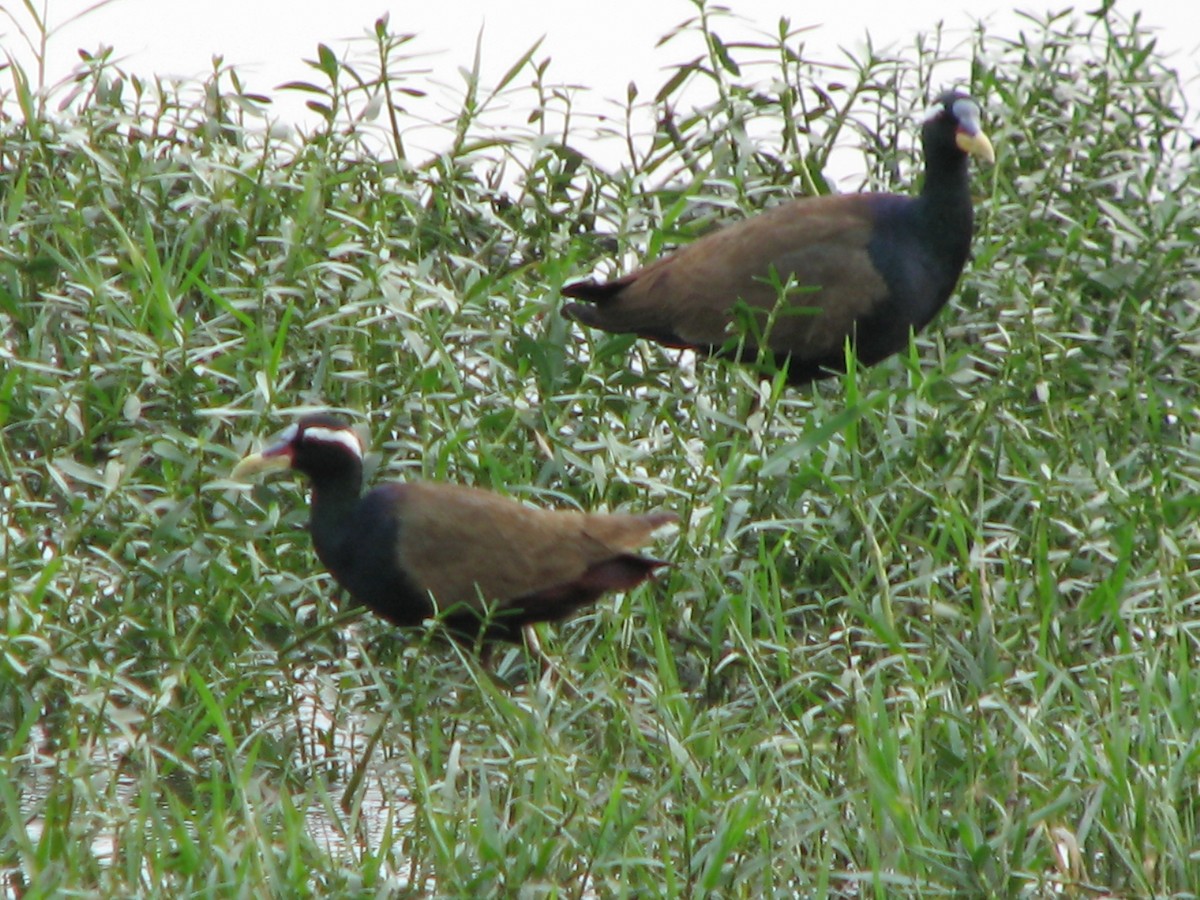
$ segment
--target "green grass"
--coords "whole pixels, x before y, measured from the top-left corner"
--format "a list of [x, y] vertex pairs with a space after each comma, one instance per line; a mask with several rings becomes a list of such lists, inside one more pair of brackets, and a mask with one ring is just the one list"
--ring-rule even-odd
[[[1200, 190], [1177, 81], [1136, 23], [1078, 12], [938, 50], [926, 40], [900, 62], [869, 58], [839, 69], [805, 60], [788, 25], [760, 44], [722, 41], [723, 17], [697, 4], [707, 55], [596, 116], [578, 95], [550, 83], [535, 47], [494, 87], [468, 79], [435, 158], [406, 155], [406, 115], [369, 102], [421, 90], [406, 40], [378, 24], [376, 49], [343, 61], [324, 50], [296, 89], [314, 102], [319, 124], [291, 139], [264, 130], [237, 72], [218, 70], [205, 86], [136, 80], [97, 52], [67, 91], [38, 93], [14, 66], [0, 71], [0, 875], [6, 896], [1058, 896], [1196, 896], [1200, 891], [1200, 534], [1200, 421], [1196, 412]], [[557, 315], [559, 285], [596, 268], [613, 271], [782, 197], [827, 189], [830, 152], [859, 153], [869, 188], [911, 189], [915, 121], [953, 57], [970, 60], [971, 91], [984, 102], [1000, 161], [974, 175], [979, 214], [975, 256], [952, 303], [907, 355], [802, 391], [739, 369], [572, 327]], [[548, 506], [675, 509], [685, 524], [656, 549], [674, 563], [657, 581], [541, 635], [568, 682], [521, 683], [522, 653], [501, 654], [498, 679], [452, 648], [368, 618], [337, 626], [338, 598], [308, 545], [303, 487], [280, 480], [245, 491], [227, 480], [233, 462], [302, 409], [330, 406], [353, 414], [374, 440], [373, 478], [427, 477], [479, 484]], [[493, 110], [508, 103], [541, 106], [525, 128], [492, 126]], [[626, 164], [602, 165], [591, 148], [632, 128]], [[644, 122], [648, 104], [661, 128], [643, 135], [612, 112]]]

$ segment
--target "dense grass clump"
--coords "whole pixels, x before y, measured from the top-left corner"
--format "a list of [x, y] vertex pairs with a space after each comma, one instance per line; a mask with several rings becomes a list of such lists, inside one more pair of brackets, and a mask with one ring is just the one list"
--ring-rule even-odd
[[[293, 137], [262, 126], [264, 99], [223, 68], [202, 85], [138, 80], [95, 53], [66, 92], [39, 92], [10, 64], [0, 90], [0, 884], [13, 896], [371, 896], [399, 892], [433, 896], [1194, 895], [1200, 892], [1200, 490], [1200, 421], [1196, 413], [1200, 184], [1175, 78], [1142, 30], [1103, 11], [1027, 22], [1016, 35], [980, 32], [952, 53], [925, 40], [902, 60], [871, 58], [838, 68], [805, 60], [788, 22], [761, 43], [722, 41], [726, 21], [702, 4], [680, 34], [705, 48], [651, 95], [635, 90], [599, 118], [530, 51], [493, 87], [469, 75], [437, 156], [409, 155], [410, 40], [377, 23], [372, 52], [344, 60], [322, 47], [301, 90], [319, 123]], [[830, 154], [858, 155], [867, 188], [910, 190], [916, 173], [915, 122], [953, 57], [970, 60], [968, 89], [984, 103], [1000, 162], [975, 174], [979, 219], [975, 256], [951, 305], [902, 358], [800, 391], [733, 366], [570, 327], [557, 315], [559, 286], [594, 269], [615, 271], [784, 197], [830, 190]], [[379, 450], [374, 478], [428, 477], [477, 484], [549, 506], [676, 509], [686, 524], [660, 549], [675, 565], [658, 581], [542, 635], [570, 682], [522, 681], [519, 653], [499, 659], [500, 684], [471, 657], [365, 617], [348, 626], [307, 542], [302, 490], [285, 482], [241, 490], [226, 475], [252, 442], [314, 406], [357, 415]], [[492, 122], [498, 99], [535, 110], [524, 128]], [[599, 161], [617, 137], [625, 162]]]

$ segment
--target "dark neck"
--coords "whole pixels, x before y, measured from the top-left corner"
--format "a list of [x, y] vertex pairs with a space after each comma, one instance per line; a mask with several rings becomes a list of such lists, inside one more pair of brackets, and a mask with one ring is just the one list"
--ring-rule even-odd
[[966, 155], [956, 149], [930, 155], [927, 161], [925, 179], [918, 201], [921, 219], [928, 230], [928, 238], [942, 244], [964, 259], [969, 249], [973, 224], [973, 211], [970, 193], [968, 162]]
[[362, 480], [361, 466], [355, 466], [336, 473], [324, 473], [313, 477], [310, 527], [315, 549], [322, 560], [336, 575], [347, 540], [354, 541], [353, 514], [360, 500]]
[[962, 197], [969, 201], [969, 168], [967, 155], [956, 147], [927, 150], [925, 178], [921, 196], [941, 197], [945, 196]]

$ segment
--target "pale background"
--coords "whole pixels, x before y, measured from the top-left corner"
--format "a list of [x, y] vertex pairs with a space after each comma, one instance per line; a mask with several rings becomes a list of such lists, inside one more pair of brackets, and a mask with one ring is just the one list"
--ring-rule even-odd
[[[696, 13], [689, 0], [451, 0], [411, 2], [352, 0], [309, 2], [302, 0], [119, 0], [71, 23], [91, 3], [78, 0], [31, 0], [36, 9], [48, 8], [48, 22], [61, 26], [50, 44], [51, 80], [64, 75], [77, 61], [76, 48], [94, 49], [101, 42], [112, 46], [134, 72], [196, 76], [211, 70], [210, 58], [218, 53], [266, 86], [304, 74], [298, 60], [313, 57], [318, 41], [341, 49], [345, 40], [362, 35], [382, 13], [390, 13], [393, 32], [418, 34], [417, 48], [433, 55], [427, 61], [443, 79], [452, 77], [457, 65], [469, 65], [482, 28], [485, 73], [496, 74], [544, 34], [543, 53], [552, 56], [556, 79], [590, 86], [605, 96], [618, 96], [631, 78], [657, 84], [653, 75], [675, 59], [668, 51], [655, 52], [655, 42], [673, 26]], [[781, 15], [789, 17], [793, 26], [815, 26], [804, 41], [819, 56], [834, 56], [839, 46], [859, 50], [868, 31], [875, 47], [910, 44], [918, 32], [931, 32], [940, 23], [962, 35], [979, 19], [1008, 31], [1020, 21], [1014, 9], [1036, 16], [1071, 9], [1071, 3], [1049, 0], [1013, 3], [984, 0], [880, 2], [876, 0], [846, 0], [818, 4], [779, 0], [723, 0], [723, 5], [747, 22], [746, 31], [773, 32]], [[1184, 0], [1117, 0], [1116, 11], [1127, 19], [1137, 14], [1159, 34], [1161, 47], [1173, 54], [1178, 68], [1192, 81], [1200, 70], [1200, 4]], [[28, 27], [31, 20], [22, 0], [5, 0], [0, 18], [0, 41], [6, 51], [25, 57], [17, 26]], [[1075, 4], [1076, 17], [1101, 5], [1099, 0]]]
[[[303, 117], [303, 96], [274, 89], [290, 79], [322, 80], [301, 61], [315, 58], [319, 41], [343, 54], [353, 38], [362, 39], [378, 17], [389, 12], [391, 32], [417, 34], [404, 52], [418, 54], [419, 86], [442, 98], [446, 116], [458, 110], [463, 81], [458, 68], [471, 65], [479, 40], [484, 84], [493, 82], [539, 38], [545, 38], [534, 59], [552, 58], [546, 81], [582, 85], [580, 107], [596, 112], [624, 96], [629, 81], [637, 81], [644, 98], [662, 85], [665, 70], [701, 52], [697, 42], [677, 41], [655, 48], [660, 38], [697, 11], [689, 0], [451, 0], [411, 2], [380, 0], [341, 0], [335, 3], [288, 0], [119, 0], [78, 18], [90, 4], [79, 0], [30, 0], [55, 30], [47, 48], [46, 85], [60, 81], [79, 61], [76, 48], [94, 50], [101, 44], [111, 45], [125, 71], [199, 79], [211, 73], [214, 53], [236, 67], [250, 90], [276, 97], [270, 117], [288, 121]], [[929, 34], [942, 25], [950, 44], [965, 41], [977, 21], [986, 22], [989, 34], [1015, 36], [1022, 27], [1036, 32], [1014, 9], [1036, 18], [1070, 9], [1066, 3], [1036, 0], [1014, 6], [995, 0], [961, 0], [957, 2], [850, 0], [818, 4], [777, 0], [724, 0], [741, 21], [722, 20], [716, 31], [726, 39], [776, 33], [780, 16], [789, 16], [793, 28], [812, 27], [803, 35], [805, 57], [826, 62], [845, 61], [845, 51], [862, 57], [868, 31], [874, 49], [904, 52], [922, 32]], [[1127, 19], [1137, 15], [1159, 36], [1159, 45], [1186, 80], [1190, 107], [1186, 122], [1194, 126], [1200, 101], [1200, 4], [1192, 0], [1116, 0], [1116, 13]], [[31, 52], [20, 32], [34, 34], [25, 0], [5, 0], [0, 7], [0, 46], [36, 76]], [[422, 146], [419, 133], [415, 142], [417, 155], [444, 142], [444, 134]], [[1077, 5], [1071, 15], [1083, 19], [1101, 0]], [[0, 71], [0, 95], [12, 87]], [[438, 111], [425, 109], [422, 115], [437, 119]]]

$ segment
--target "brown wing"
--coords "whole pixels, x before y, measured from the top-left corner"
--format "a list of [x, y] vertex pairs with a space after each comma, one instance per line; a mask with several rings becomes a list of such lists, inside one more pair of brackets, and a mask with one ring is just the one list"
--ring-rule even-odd
[[777, 353], [819, 358], [838, 351], [855, 323], [888, 296], [886, 284], [871, 263], [867, 248], [872, 233], [871, 200], [861, 194], [799, 199], [719, 230], [596, 291], [590, 298], [586, 290], [575, 295], [599, 301], [581, 320], [609, 331], [638, 333], [651, 338], [672, 337], [677, 344], [717, 348], [731, 339], [732, 310], [738, 301], [766, 312], [776, 307], [778, 295], [769, 278], [773, 266], [781, 284], [793, 278], [799, 288], [789, 299], [789, 309], [776, 314], [767, 345]]
[[478, 607], [480, 597], [502, 603], [574, 583], [601, 564], [618, 559], [647, 541], [653, 531], [676, 518], [669, 512], [640, 515], [605, 515], [535, 509], [486, 491], [456, 485], [409, 483], [399, 493], [397, 503], [401, 529], [397, 554], [400, 565], [421, 590], [431, 592], [443, 610], [461, 604]]

